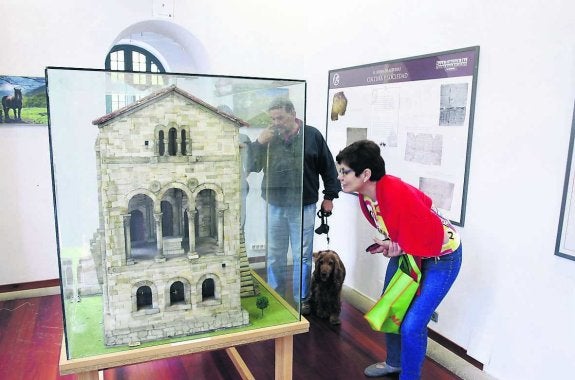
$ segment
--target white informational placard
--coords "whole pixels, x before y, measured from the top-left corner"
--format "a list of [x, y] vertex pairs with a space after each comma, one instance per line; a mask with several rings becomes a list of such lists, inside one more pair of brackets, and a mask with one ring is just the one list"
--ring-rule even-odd
[[555, 254], [575, 261], [575, 196], [574, 192], [575, 172], [575, 168], [573, 165], [574, 145], [575, 135], [575, 109], [574, 111], [567, 165], [566, 170], [563, 195], [561, 209]]
[[466, 197], [479, 52], [479, 46], [450, 51], [329, 71], [327, 138], [328, 144], [334, 156], [347, 145], [361, 139], [371, 139], [380, 145], [388, 173], [401, 178], [430, 196], [441, 214], [460, 227], [464, 225]]

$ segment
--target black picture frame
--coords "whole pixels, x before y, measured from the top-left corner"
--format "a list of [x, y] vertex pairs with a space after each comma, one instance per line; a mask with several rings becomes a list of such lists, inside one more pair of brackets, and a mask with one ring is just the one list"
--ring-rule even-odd
[[[575, 221], [575, 188], [574, 184], [575, 178], [575, 168], [573, 164], [575, 133], [575, 107], [574, 107], [568, 153], [566, 168], [560, 214], [557, 235], [555, 251], [555, 255], [571, 260], [575, 260], [575, 229], [572, 225]], [[570, 234], [574, 237], [569, 236], [568, 230], [574, 231]], [[569, 229], [570, 224], [571, 228]]]

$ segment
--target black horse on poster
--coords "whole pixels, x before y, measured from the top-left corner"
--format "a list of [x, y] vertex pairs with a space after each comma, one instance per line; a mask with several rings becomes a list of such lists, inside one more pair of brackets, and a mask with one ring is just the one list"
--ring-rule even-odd
[[13, 110], [14, 120], [21, 120], [22, 98], [22, 91], [18, 88], [14, 88], [14, 95], [10, 96], [2, 96], [2, 107], [4, 111], [4, 116], [6, 123], [10, 119], [9, 114], [9, 110], [11, 109]]

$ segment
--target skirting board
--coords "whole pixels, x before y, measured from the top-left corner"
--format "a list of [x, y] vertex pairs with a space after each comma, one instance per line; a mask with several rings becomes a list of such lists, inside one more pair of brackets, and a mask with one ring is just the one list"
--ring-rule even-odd
[[[496, 380], [495, 378], [482, 371], [445, 347], [436, 342], [428, 337], [427, 356], [463, 379], [486, 380]], [[362, 312], [365, 313], [375, 304], [374, 300], [361, 293], [356, 290], [344, 285], [342, 289], [342, 297], [349, 303]]]
[[60, 294], [60, 286], [54, 286], [52, 287], [47, 287], [32, 289], [21, 290], [2, 293], [0, 293], [0, 301], [4, 301], [29, 298], [46, 296]]

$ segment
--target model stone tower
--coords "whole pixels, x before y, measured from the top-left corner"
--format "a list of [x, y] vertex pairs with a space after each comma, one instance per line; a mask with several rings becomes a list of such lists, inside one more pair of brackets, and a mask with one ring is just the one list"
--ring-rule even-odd
[[175, 86], [170, 86], [133, 104], [99, 118], [92, 123], [100, 128], [96, 146], [99, 199], [100, 225], [91, 246], [96, 262], [101, 262], [100, 272], [103, 286], [105, 344], [110, 345], [125, 345], [249, 324], [248, 314], [240, 305], [240, 177], [238, 128], [246, 123], [215, 108]]

